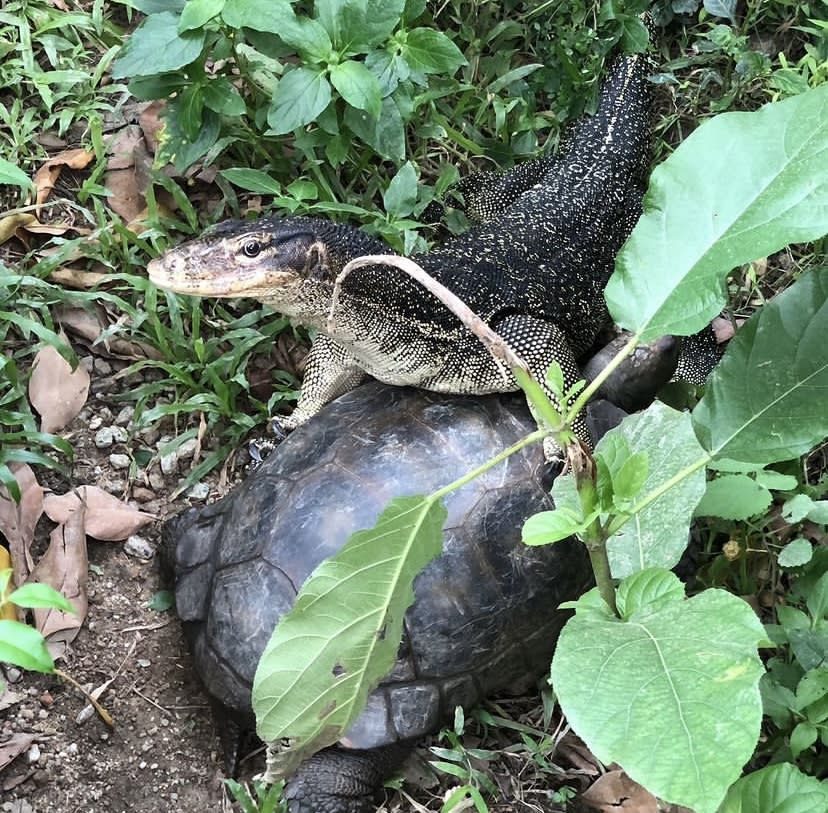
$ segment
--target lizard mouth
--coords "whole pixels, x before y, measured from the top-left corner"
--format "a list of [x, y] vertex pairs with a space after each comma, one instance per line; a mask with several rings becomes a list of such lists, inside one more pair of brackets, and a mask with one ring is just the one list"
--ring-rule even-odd
[[205, 270], [191, 267], [179, 258], [170, 258], [162, 257], [151, 260], [147, 267], [149, 279], [157, 287], [182, 294], [220, 298], [249, 297], [271, 290], [277, 289], [288, 283], [295, 276], [288, 272], [268, 271], [234, 268], [232, 273], [224, 273], [219, 270]]

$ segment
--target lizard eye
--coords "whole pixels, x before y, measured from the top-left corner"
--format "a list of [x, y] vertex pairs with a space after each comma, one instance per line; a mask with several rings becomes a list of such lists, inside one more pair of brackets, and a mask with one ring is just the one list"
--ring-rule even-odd
[[262, 250], [262, 246], [260, 242], [256, 240], [251, 240], [242, 245], [242, 250], [245, 256], [250, 258], [254, 258], [260, 254]]

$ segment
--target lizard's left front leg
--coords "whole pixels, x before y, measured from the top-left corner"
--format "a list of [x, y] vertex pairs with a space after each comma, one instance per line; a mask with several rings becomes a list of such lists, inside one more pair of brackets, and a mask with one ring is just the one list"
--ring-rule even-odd
[[285, 433], [306, 422], [318, 412], [328, 403], [341, 395], [354, 389], [368, 376], [356, 359], [342, 344], [326, 335], [321, 334], [314, 340], [307, 358], [303, 382], [297, 406], [289, 416], [281, 416], [273, 418], [273, 427], [275, 431]]
[[[525, 315], [516, 315], [507, 317], [491, 326], [526, 363], [530, 372], [559, 411], [563, 411], [563, 407], [546, 385], [547, 371], [552, 362], [557, 362], [563, 373], [564, 389], [569, 388], [582, 377], [566, 337], [556, 325], [541, 319]], [[592, 443], [583, 413], [575, 418], [572, 428], [578, 438], [591, 449]], [[552, 436], [544, 439], [544, 453], [548, 461], [562, 460], [562, 450]], [[537, 422], [542, 425], [538, 415], [530, 402], [529, 407]]]

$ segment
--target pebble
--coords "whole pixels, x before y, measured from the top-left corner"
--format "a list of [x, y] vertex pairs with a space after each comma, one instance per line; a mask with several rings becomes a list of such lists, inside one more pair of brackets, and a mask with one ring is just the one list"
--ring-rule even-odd
[[179, 459], [189, 459], [193, 457], [198, 443], [197, 439], [193, 438], [190, 438], [185, 441], [177, 448], [177, 452]]
[[203, 500], [207, 499], [210, 492], [210, 488], [209, 484], [201, 482], [194, 485], [186, 492], [186, 496], [192, 499]]
[[128, 437], [128, 433], [123, 427], [111, 426], [104, 426], [95, 433], [94, 440], [95, 446], [100, 449], [109, 448], [115, 443], [123, 443], [127, 441]]
[[149, 560], [153, 558], [155, 554], [155, 548], [148, 540], [138, 535], [131, 535], [124, 544], [124, 552], [128, 555], [145, 560]]
[[177, 472], [178, 456], [174, 451], [172, 454], [162, 455], [159, 458], [161, 472], [166, 475], [171, 475]]
[[166, 484], [163, 475], [153, 468], [148, 477], [150, 485], [154, 490], [159, 491], [163, 490]]
[[110, 375], [112, 372], [112, 366], [105, 360], [101, 358], [96, 358], [94, 364], [95, 372], [100, 375]]
[[5, 670], [5, 674], [6, 678], [9, 683], [16, 683], [20, 681], [22, 677], [22, 671], [12, 666], [7, 666]]
[[29, 749], [27, 753], [27, 759], [30, 765], [38, 762], [41, 756], [41, 752], [38, 744], [34, 743]]
[[135, 501], [139, 503], [145, 503], [150, 502], [156, 498], [155, 492], [147, 488], [135, 486], [132, 491], [132, 496]]
[[130, 406], [125, 406], [119, 411], [114, 420], [114, 423], [119, 426], [127, 427], [134, 418], [134, 407]]
[[120, 470], [129, 468], [131, 461], [129, 455], [114, 453], [109, 455], [109, 461], [113, 468]]
[[88, 426], [91, 431], [95, 431], [99, 429], [103, 424], [104, 420], [100, 416], [96, 415], [89, 420]]

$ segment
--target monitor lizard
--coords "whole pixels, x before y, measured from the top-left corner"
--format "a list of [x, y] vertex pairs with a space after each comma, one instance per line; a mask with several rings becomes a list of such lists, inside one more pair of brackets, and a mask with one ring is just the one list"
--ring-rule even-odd
[[[559, 363], [567, 387], [580, 378], [575, 360], [587, 350], [608, 319], [603, 294], [617, 253], [638, 219], [650, 164], [651, 62], [648, 53], [615, 57], [603, 82], [596, 114], [581, 121], [574, 129], [566, 149], [554, 158], [542, 158], [507, 173], [489, 192], [474, 190], [487, 216], [472, 230], [412, 259], [456, 294], [524, 359], [535, 378], [543, 383], [551, 362]], [[393, 385], [409, 385], [441, 392], [484, 394], [518, 389], [517, 382], [503, 371], [476, 337], [431, 294], [396, 268], [376, 265], [355, 270], [343, 283], [334, 327], [328, 332], [327, 318], [336, 277], [349, 260], [363, 255], [392, 253], [386, 244], [351, 226], [315, 218], [267, 216], [254, 221], [225, 221], [149, 263], [148, 272], [154, 285], [185, 294], [218, 297], [252, 297], [318, 332], [309, 355], [299, 401], [292, 415], [275, 419], [285, 432], [308, 420], [328, 402], [356, 386], [368, 375]], [[579, 418], [572, 429], [589, 444], [585, 422]], [[552, 440], [545, 447], [550, 457], [557, 451]]]

